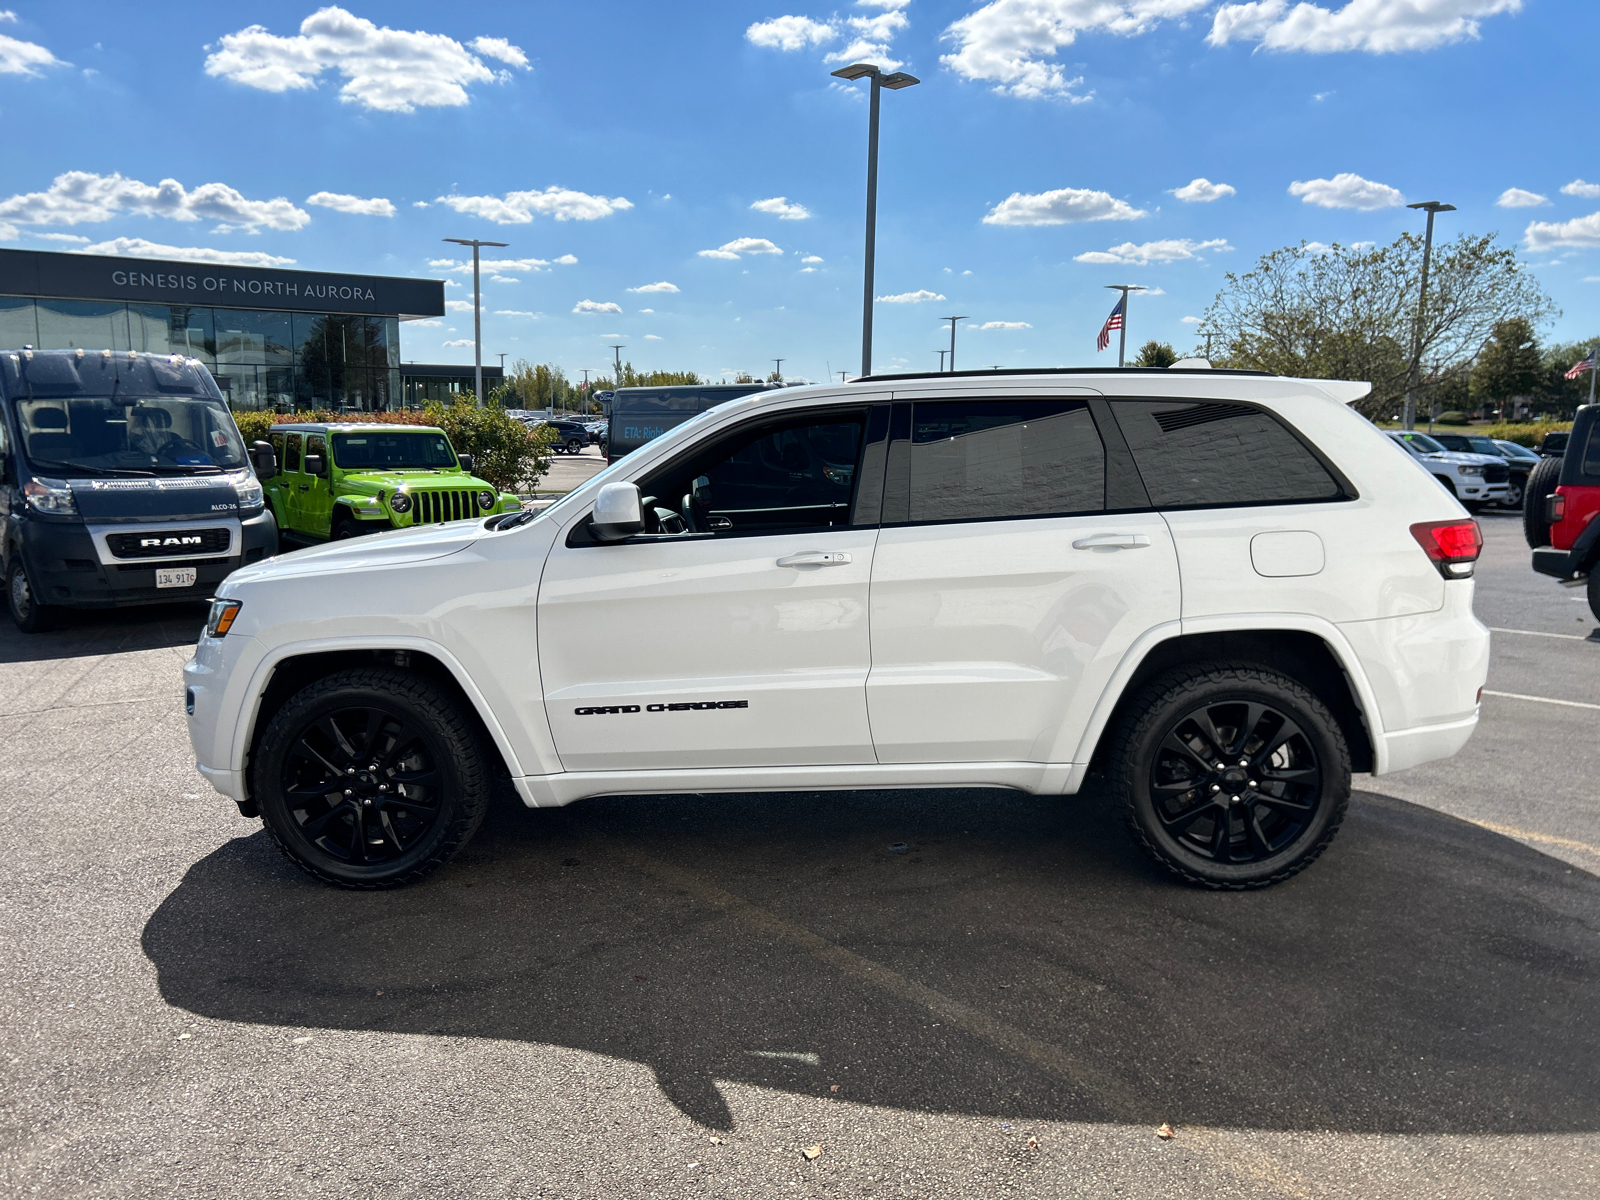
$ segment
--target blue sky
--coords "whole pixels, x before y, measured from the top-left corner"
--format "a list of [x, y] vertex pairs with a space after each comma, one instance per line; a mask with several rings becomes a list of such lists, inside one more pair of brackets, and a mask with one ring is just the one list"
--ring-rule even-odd
[[898, 65], [923, 83], [883, 97], [875, 368], [934, 369], [943, 315], [966, 314], [957, 366], [1106, 364], [1093, 342], [1118, 282], [1160, 290], [1133, 300], [1129, 343], [1157, 336], [1183, 349], [1225, 272], [1246, 270], [1262, 252], [1297, 241], [1385, 242], [1422, 222], [1403, 202], [1441, 198], [1461, 211], [1440, 217], [1439, 235], [1493, 230], [1522, 251], [1562, 312], [1545, 337], [1571, 339], [1600, 331], [1600, 184], [1600, 125], [1593, 93], [1594, 0], [1253, 0], [1064, 0], [664, 3], [364, 4], [14, 2], [0, 17], [0, 109], [9, 148], [0, 199], [0, 245], [241, 256], [326, 270], [451, 278], [452, 311], [441, 325], [403, 327], [403, 356], [414, 361], [471, 361], [470, 276], [450, 269], [452, 235], [510, 242], [484, 288], [484, 353], [602, 370], [616, 341], [636, 366], [724, 372], [782, 370], [813, 379], [859, 365], [866, 89], [835, 83], [828, 71], [856, 58]]

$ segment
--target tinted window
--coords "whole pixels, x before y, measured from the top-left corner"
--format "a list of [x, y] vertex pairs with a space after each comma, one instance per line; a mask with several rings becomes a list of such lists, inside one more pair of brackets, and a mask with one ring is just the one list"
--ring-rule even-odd
[[810, 423], [765, 424], [716, 447], [711, 452], [641, 484], [643, 492], [657, 496], [657, 507], [683, 512], [695, 480], [702, 477], [709, 481], [693, 507], [696, 527], [707, 526], [711, 532], [729, 534], [819, 529], [848, 524], [863, 434], [861, 419], [832, 416]]
[[1319, 461], [1290, 431], [1269, 414], [1244, 405], [1218, 402], [1116, 401], [1111, 403], [1147, 491], [1156, 507], [1221, 506], [1339, 499], [1343, 494], [1341, 487]]
[[287, 471], [299, 472], [300, 468], [302, 437], [301, 433], [290, 433], [287, 438], [283, 463], [283, 469]]
[[927, 522], [1043, 516], [1104, 510], [1105, 455], [1086, 403], [1079, 400], [1004, 400], [920, 402], [913, 406], [909, 457], [910, 521]]
[[1600, 476], [1600, 421], [1592, 423], [1588, 436], [1582, 466], [1582, 471], [1585, 476], [1591, 477]]
[[454, 468], [457, 464], [447, 438], [441, 433], [393, 433], [364, 431], [360, 433], [333, 435], [333, 444], [337, 466], [347, 470], [382, 469], [423, 469]]

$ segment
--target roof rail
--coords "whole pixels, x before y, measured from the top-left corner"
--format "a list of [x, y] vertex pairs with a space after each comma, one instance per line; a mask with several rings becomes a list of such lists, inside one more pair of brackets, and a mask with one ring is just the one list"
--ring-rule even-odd
[[1005, 368], [938, 372], [932, 371], [897, 374], [875, 374], [851, 379], [851, 383], [954, 377], [969, 378], [1003, 376], [1043, 375], [1170, 374], [1194, 374], [1272, 377], [1272, 372], [1249, 369], [1186, 367], [1158, 368], [1145, 367], [1101, 368], [1077, 367], [1058, 367], [1054, 368]]

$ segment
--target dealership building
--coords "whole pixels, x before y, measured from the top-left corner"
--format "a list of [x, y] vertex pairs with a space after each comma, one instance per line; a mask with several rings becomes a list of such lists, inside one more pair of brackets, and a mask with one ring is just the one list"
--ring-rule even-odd
[[443, 281], [0, 249], [0, 349], [108, 349], [184, 354], [205, 362], [233, 407], [240, 409], [324, 408], [365, 412], [398, 407], [428, 396], [472, 390], [473, 367], [429, 365], [416, 382], [406, 378], [399, 331], [403, 322], [445, 315]]

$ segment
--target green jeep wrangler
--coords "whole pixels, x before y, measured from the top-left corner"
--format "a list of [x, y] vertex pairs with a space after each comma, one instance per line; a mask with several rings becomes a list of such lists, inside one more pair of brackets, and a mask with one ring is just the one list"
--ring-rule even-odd
[[439, 428], [389, 424], [299, 423], [272, 426], [268, 437], [278, 469], [265, 483], [266, 498], [283, 536], [304, 541], [350, 538], [368, 533], [518, 511], [522, 502], [472, 475], [472, 456], [456, 454], [446, 434]]

